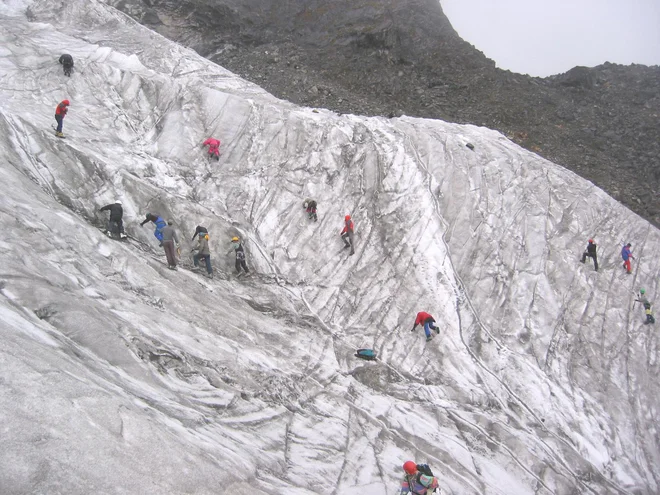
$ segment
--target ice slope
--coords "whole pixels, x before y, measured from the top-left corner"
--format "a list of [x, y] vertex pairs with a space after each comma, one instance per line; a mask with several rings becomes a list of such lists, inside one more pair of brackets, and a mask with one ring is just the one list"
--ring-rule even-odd
[[[0, 455], [0, 493], [145, 493], [396, 494], [401, 463], [409, 457], [432, 464], [447, 494], [653, 494], [659, 491], [657, 331], [645, 325], [634, 292], [643, 285], [652, 297], [657, 293], [659, 232], [589, 183], [485, 129], [426, 120], [366, 118], [292, 106], [140, 26], [100, 2], [9, 1], [0, 6], [1, 245], [0, 294], [0, 417], [3, 445]], [[211, 282], [186, 270], [170, 272], [149, 228], [138, 226], [147, 210], [173, 219], [183, 240], [184, 264], [196, 224], [209, 227], [216, 278]], [[110, 241], [97, 229], [106, 222], [98, 207], [121, 198], [131, 244]], [[234, 281], [228, 242], [233, 234], [244, 237], [255, 278]], [[427, 345], [420, 330], [410, 333], [417, 310], [434, 313], [443, 332]], [[601, 272], [577, 263], [588, 237], [594, 236], [601, 247]], [[52, 136], [54, 106], [64, 97], [73, 102], [64, 127], [66, 141]], [[346, 212], [356, 223], [356, 255], [348, 257], [338, 236]], [[206, 161], [200, 143], [211, 134], [223, 141], [221, 163]], [[617, 254], [624, 240], [634, 243], [634, 274], [624, 275]], [[300, 205], [306, 195], [319, 200], [319, 222], [309, 224]], [[72, 79], [65, 79], [56, 60], [63, 51], [73, 54], [77, 65]], [[361, 345], [377, 348], [383, 361], [367, 364], [351, 356]]]

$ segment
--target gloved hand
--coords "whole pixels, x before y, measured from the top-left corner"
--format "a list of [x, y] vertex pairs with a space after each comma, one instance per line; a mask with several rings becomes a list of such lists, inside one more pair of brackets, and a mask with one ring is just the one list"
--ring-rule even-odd
[[416, 328], [417, 327], [413, 327], [411, 331], [412, 332], [414, 332]]

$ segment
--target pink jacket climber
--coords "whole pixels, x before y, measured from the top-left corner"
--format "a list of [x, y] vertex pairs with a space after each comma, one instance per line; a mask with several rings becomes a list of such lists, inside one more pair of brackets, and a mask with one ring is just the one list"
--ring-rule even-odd
[[214, 158], [219, 161], [219, 151], [220, 141], [211, 137], [204, 141], [203, 146], [209, 146], [208, 154], [210, 158]]

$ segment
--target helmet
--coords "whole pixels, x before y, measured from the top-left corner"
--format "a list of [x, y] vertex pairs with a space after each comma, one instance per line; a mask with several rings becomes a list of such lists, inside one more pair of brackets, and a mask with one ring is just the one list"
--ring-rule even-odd
[[626, 247], [627, 245], [627, 247], [631, 247], [631, 243], [627, 243]]
[[234, 242], [239, 242], [239, 238], [235, 236], [236, 237], [233, 237], [231, 241]]
[[588, 243], [592, 244], [594, 242], [593, 239], [589, 239], [588, 242]]
[[116, 200], [115, 203], [115, 204], [122, 205], [122, 202], [120, 200]]
[[639, 292], [641, 293], [639, 294], [643, 294], [641, 295], [645, 294], [645, 289], [641, 288]]
[[152, 216], [151, 213], [147, 213], [145, 216], [146, 220], [150, 220]]
[[70, 103], [68, 99], [66, 99], [62, 101], [63, 104], [67, 106], [71, 104]]
[[351, 220], [351, 216], [350, 215], [346, 215], [345, 217], [345, 221], [347, 221]]
[[417, 466], [415, 462], [413, 461], [406, 461], [403, 465], [403, 469], [407, 474], [412, 475], [416, 473], [417, 471]]

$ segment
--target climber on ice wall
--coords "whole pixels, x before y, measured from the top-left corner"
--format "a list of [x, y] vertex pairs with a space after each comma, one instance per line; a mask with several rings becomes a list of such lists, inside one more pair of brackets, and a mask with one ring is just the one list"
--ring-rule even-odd
[[123, 210], [121, 200], [116, 200], [115, 202], [100, 208], [99, 212], [110, 211], [109, 221], [107, 227], [106, 233], [110, 238], [114, 235], [122, 239], [126, 237], [123, 225]]
[[159, 240], [159, 246], [163, 247], [162, 246], [163, 237], [162, 230], [167, 224], [160, 216], [157, 216], [150, 213], [146, 213], [145, 220], [139, 225], [143, 226], [149, 222], [153, 222], [156, 228], [154, 232], [154, 236]]
[[354, 255], [354, 225], [350, 215], [345, 215], [345, 222], [343, 230], [341, 232], [341, 236], [345, 246], [345, 248], [351, 248], [350, 255]]
[[214, 138], [210, 137], [205, 141], [204, 140], [203, 146], [209, 146], [208, 155], [209, 159], [216, 159], [216, 161], [219, 161], [219, 151], [220, 141]]
[[623, 267], [629, 275], [632, 273], [630, 260], [635, 259], [631, 252], [631, 243], [627, 243], [627, 244], [623, 246], [621, 253], [622, 258], [624, 262], [623, 263]]
[[439, 487], [439, 483], [437, 479], [433, 474], [430, 468], [427, 464], [417, 464], [413, 461], [406, 461], [403, 465], [404, 475], [401, 486], [400, 495], [427, 495], [433, 493]]
[[440, 330], [435, 325], [435, 321], [433, 317], [429, 314], [425, 312], [419, 312], [416, 317], [414, 325], [411, 331], [414, 331], [418, 325], [423, 325], [426, 336], [427, 342], [434, 338], [430, 331], [433, 330], [439, 334]]
[[587, 257], [593, 258], [595, 271], [598, 271], [597, 248], [597, 246], [593, 239], [589, 239], [588, 244], [582, 257], [581, 261], [584, 265]]

